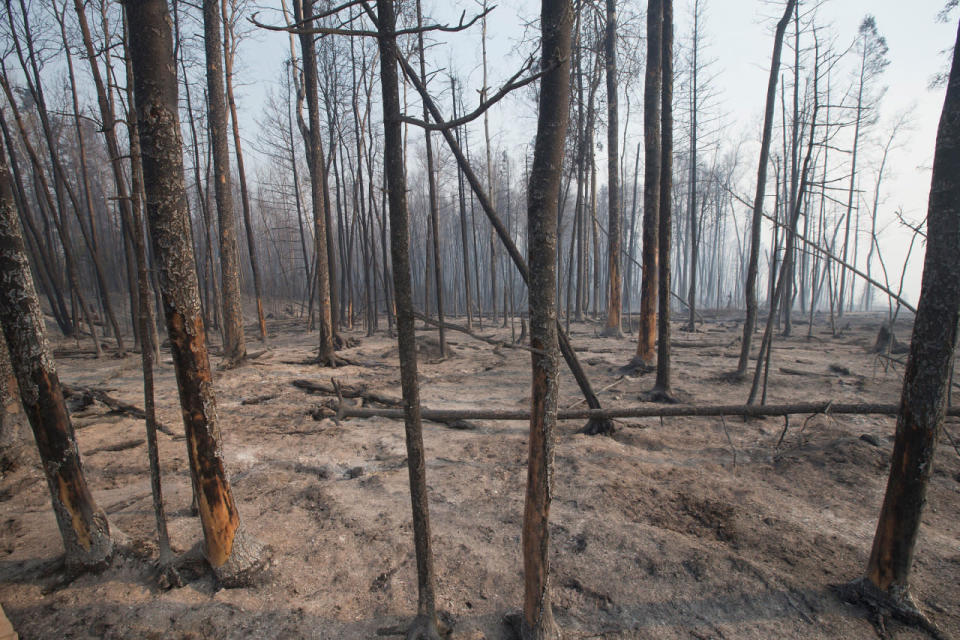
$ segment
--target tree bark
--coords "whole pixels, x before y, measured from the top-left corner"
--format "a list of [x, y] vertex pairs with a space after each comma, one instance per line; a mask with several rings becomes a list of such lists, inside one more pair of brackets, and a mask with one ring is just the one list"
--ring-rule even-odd
[[434, 587], [435, 583], [430, 536], [429, 513], [420, 405], [409, 250], [409, 236], [398, 77], [396, 67], [398, 58], [393, 0], [378, 0], [377, 5], [384, 125], [384, 163], [388, 181], [390, 226], [390, 237], [402, 388], [404, 408], [406, 443], [412, 507], [415, 551], [417, 563], [418, 605], [417, 616], [407, 636], [412, 640], [438, 640]]
[[607, 100], [607, 158], [608, 180], [608, 294], [605, 333], [609, 335], [618, 336], [622, 335], [621, 328], [622, 291], [621, 266], [621, 211], [619, 156], [618, 93], [616, 54], [616, 33], [617, 29], [616, 0], [606, 0], [605, 61]]
[[127, 2], [138, 131], [140, 135], [147, 216], [155, 256], [159, 265], [160, 285], [187, 439], [188, 457], [205, 540], [205, 555], [221, 584], [228, 587], [246, 585], [258, 574], [264, 563], [261, 546], [244, 531], [225, 471], [213, 383], [201, 313], [196, 268], [193, 259], [183, 174], [182, 145], [178, 112], [178, 94], [169, 17], [166, 0], [140, 0]]
[[241, 295], [239, 279], [239, 255], [236, 236], [236, 221], [230, 184], [231, 179], [224, 82], [220, 2], [225, 0], [203, 0], [204, 39], [206, 59], [207, 96], [210, 140], [212, 148], [214, 175], [214, 189], [218, 215], [220, 239], [221, 287], [224, 333], [223, 355], [226, 366], [234, 366], [240, 363], [246, 355]]
[[114, 551], [106, 516], [93, 499], [86, 482], [74, 432], [52, 356], [44, 332], [42, 311], [35, 291], [16, 210], [11, 179], [5, 155], [0, 152], [0, 283], [0, 320], [19, 388], [21, 401], [34, 434], [63, 542], [67, 566], [76, 569], [95, 568], [107, 563]]
[[227, 4], [231, 0], [222, 0], [224, 70], [227, 104], [229, 108], [240, 187], [242, 211], [257, 308], [259, 333], [261, 342], [266, 342], [266, 332], [259, 262], [251, 219], [249, 198], [236, 105], [233, 88], [233, 64], [236, 50], [234, 30], [231, 20], [231, 16], [227, 11]]
[[647, 11], [647, 58], [645, 76], [644, 107], [644, 210], [643, 217], [640, 320], [637, 349], [634, 363], [647, 367], [653, 365], [656, 333], [658, 262], [658, 235], [659, 223], [661, 156], [660, 145], [662, 69], [662, 0], [649, 0]]
[[[316, 278], [318, 301], [318, 320], [319, 346], [318, 361], [321, 366], [335, 366], [330, 279], [323, 179], [325, 171], [320, 126], [318, 87], [318, 73], [314, 38], [313, 34], [300, 34], [303, 70], [303, 87], [307, 104], [309, 138], [305, 140], [311, 184], [311, 198], [314, 216], [316, 263]], [[313, 0], [294, 0], [295, 19], [299, 21], [306, 16], [313, 15]]]
[[531, 353], [532, 388], [527, 483], [522, 536], [524, 568], [524, 604], [521, 628], [523, 639], [538, 640], [558, 637], [558, 630], [554, 621], [549, 591], [549, 518], [552, 495], [552, 472], [559, 382], [558, 377], [558, 329], [556, 305], [556, 275], [558, 203], [557, 196], [561, 181], [570, 96], [570, 61], [573, 8], [570, 0], [543, 0], [541, 7], [542, 49], [541, 68], [546, 71], [541, 81], [537, 131], [529, 181], [527, 208], [528, 222], [530, 345], [538, 351]]
[[673, 115], [672, 110], [673, 86], [673, 0], [662, 0], [661, 35], [661, 57], [662, 75], [661, 98], [661, 116], [660, 163], [658, 255], [658, 300], [659, 312], [657, 320], [657, 364], [656, 379], [653, 391], [663, 400], [670, 400], [671, 382], [670, 339], [671, 267], [672, 204], [673, 136]]
[[955, 47], [947, 91], [938, 130], [927, 216], [927, 247], [920, 295], [904, 380], [890, 474], [866, 573], [867, 580], [895, 600], [909, 598], [909, 575], [935, 450], [944, 419], [960, 311], [960, 182], [956, 179], [960, 169], [960, 47]]

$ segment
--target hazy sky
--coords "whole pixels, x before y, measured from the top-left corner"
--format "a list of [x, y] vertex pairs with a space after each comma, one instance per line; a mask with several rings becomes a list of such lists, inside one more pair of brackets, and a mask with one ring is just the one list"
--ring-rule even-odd
[[[944, 0], [882, 1], [827, 0], [818, 8], [818, 24], [825, 26], [821, 39], [833, 39], [836, 49], [843, 50], [854, 40], [859, 24], [867, 13], [875, 16], [879, 32], [887, 39], [890, 63], [881, 80], [888, 88], [881, 106], [879, 123], [864, 143], [862, 190], [872, 193], [876, 140], [888, 135], [890, 121], [900, 112], [909, 110], [911, 128], [890, 160], [881, 209], [882, 245], [888, 265], [899, 274], [907, 237], [892, 213], [901, 207], [906, 217], [917, 221], [925, 215], [936, 129], [943, 100], [943, 89], [928, 89], [930, 78], [949, 63], [944, 50], [952, 45], [957, 33], [956, 12], [946, 24], [935, 21]], [[717, 107], [727, 115], [724, 134], [732, 145], [740, 138], [756, 139], [759, 131], [775, 22], [783, 5], [762, 0], [707, 0], [704, 32], [707, 39], [707, 55], [715, 59], [714, 71]], [[286, 35], [260, 32], [241, 49], [243, 87], [240, 106], [245, 131], [255, 131], [267, 90], [282, 76], [282, 63], [289, 51]], [[538, 15], [538, 3], [507, 0], [498, 4], [489, 17], [490, 84], [494, 86], [514, 72], [521, 61], [516, 49], [530, 50], [529, 44], [521, 46], [525, 24]], [[492, 128], [499, 133], [494, 143], [509, 150], [529, 143], [535, 130], [534, 107], [526, 96], [507, 100], [491, 110]], [[431, 50], [435, 66], [453, 66], [477, 88], [480, 81], [480, 28], [463, 33], [449, 35]], [[442, 3], [425, 0], [424, 11], [437, 17], [438, 21], [455, 22], [464, 8], [470, 14], [478, 5], [473, 2]], [[630, 107], [629, 135], [635, 147], [640, 132], [642, 78], [636, 79]], [[679, 46], [689, 35], [690, 2], [675, 1], [676, 39]], [[915, 248], [907, 281], [907, 296], [915, 300], [918, 293], [923, 247]], [[755, 145], [744, 147], [746, 155], [740, 160], [755, 171], [756, 155]], [[645, 2], [629, 1], [622, 13], [639, 13], [645, 6]], [[270, 20], [270, 9], [263, 9], [261, 20]], [[621, 108], [621, 127], [625, 126], [625, 103]], [[467, 103], [477, 100], [474, 92], [467, 93]], [[801, 2], [801, 8], [812, 6], [811, 2]], [[783, 56], [793, 55], [786, 48]]]

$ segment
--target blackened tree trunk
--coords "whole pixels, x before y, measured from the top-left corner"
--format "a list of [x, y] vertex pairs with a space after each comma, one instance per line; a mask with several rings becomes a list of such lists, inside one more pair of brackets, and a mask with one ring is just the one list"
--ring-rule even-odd
[[608, 180], [608, 293], [605, 335], [621, 336], [622, 283], [621, 278], [621, 212], [618, 123], [618, 92], [616, 54], [616, 33], [617, 29], [616, 0], [606, 0], [605, 64], [607, 99], [607, 158]]
[[766, 98], [765, 113], [757, 175], [757, 184], [753, 206], [751, 229], [750, 251], [745, 289], [746, 301], [746, 316], [740, 356], [736, 373], [736, 377], [744, 377], [748, 364], [752, 336], [756, 323], [758, 307], [757, 292], [757, 282], [760, 246], [760, 237], [767, 172], [776, 97], [776, 90], [783, 42], [785, 31], [795, 7], [796, 0], [788, 0], [783, 16], [777, 24]]
[[644, 109], [644, 209], [643, 216], [640, 318], [637, 350], [633, 361], [637, 366], [649, 367], [653, 364], [656, 332], [658, 261], [658, 242], [660, 190], [661, 155], [660, 146], [662, 65], [662, 0], [649, 0], [647, 11], [647, 56], [645, 76]]
[[917, 611], [909, 592], [909, 575], [935, 450], [944, 419], [960, 314], [960, 183], [956, 180], [960, 169], [960, 47], [955, 47], [951, 71], [937, 137], [927, 218], [927, 247], [920, 295], [904, 380], [890, 474], [866, 573], [868, 584], [902, 609]]
[[409, 247], [408, 215], [397, 66], [398, 52], [395, 31], [396, 19], [392, 0], [378, 0], [377, 5], [379, 35], [378, 40], [381, 64], [381, 83], [384, 119], [384, 166], [388, 182], [391, 249], [402, 391], [405, 414], [405, 430], [410, 486], [418, 585], [418, 612], [406, 638], [413, 640], [434, 640], [440, 637], [437, 625], [434, 587], [435, 583], [432, 555], [424, 452], [421, 423]]
[[159, 267], [159, 281], [179, 393], [192, 478], [205, 539], [205, 556], [223, 586], [241, 586], [254, 578], [263, 565], [261, 546], [244, 532], [224, 467], [218, 416], [200, 304], [198, 283], [192, 247], [183, 174], [182, 147], [178, 109], [177, 84], [169, 15], [166, 0], [138, 0], [127, 3], [138, 131], [140, 135], [147, 217], [155, 257]]
[[114, 552], [106, 516], [95, 502], [86, 482], [72, 426], [52, 356], [44, 334], [42, 310], [35, 291], [17, 214], [11, 178], [5, 155], [0, 152], [0, 283], [0, 320], [19, 388], [22, 405], [32, 428], [51, 495], [53, 507], [63, 541], [67, 566], [76, 569], [93, 568], [105, 564]]
[[543, 0], [541, 11], [542, 39], [542, 67], [546, 72], [541, 81], [537, 131], [528, 187], [528, 229], [530, 344], [536, 350], [531, 355], [532, 385], [527, 484], [522, 535], [524, 567], [524, 606], [521, 627], [523, 639], [538, 640], [558, 637], [549, 594], [549, 517], [552, 495], [552, 471], [557, 410], [559, 353], [556, 302], [556, 276], [558, 205], [557, 195], [561, 181], [570, 96], [570, 61], [573, 8], [570, 0]]
[[151, 481], [151, 489], [158, 536], [158, 558], [159, 564], [169, 584], [180, 584], [172, 565], [174, 561], [174, 554], [171, 548], [163, 499], [157, 435], [157, 423], [155, 405], [154, 365], [159, 355], [158, 339], [151, 301], [150, 283], [147, 262], [145, 231], [143, 222], [141, 195], [143, 188], [140, 143], [136, 120], [133, 91], [134, 78], [130, 56], [130, 35], [124, 11], [124, 45], [126, 78], [128, 102], [128, 126], [131, 166], [131, 196], [130, 207], [133, 217], [131, 230], [136, 267], [139, 333], [142, 337], [141, 360], [143, 376], [145, 425]]
[[672, 0], [662, 0], [661, 37], [661, 60], [662, 70], [660, 164], [658, 255], [658, 300], [659, 312], [657, 320], [658, 331], [656, 379], [653, 392], [656, 397], [651, 399], [670, 401], [670, 333], [671, 269], [670, 260], [672, 225], [673, 119], [672, 110], [673, 88], [673, 9]]
[[204, 39], [206, 58], [207, 95], [209, 128], [213, 159], [215, 200], [217, 206], [220, 240], [221, 284], [224, 343], [223, 347], [224, 363], [228, 366], [234, 366], [240, 363], [246, 356], [239, 274], [239, 257], [236, 235], [236, 222], [230, 185], [231, 178], [223, 70], [223, 51], [221, 33], [221, 19], [220, 0], [203, 0]]
[[[313, 34], [302, 32], [299, 36], [302, 50], [303, 84], [308, 112], [308, 138], [305, 142], [311, 183], [311, 197], [314, 215], [316, 266], [316, 278], [318, 302], [318, 322], [319, 344], [318, 362], [323, 366], [336, 366], [334, 344], [330, 290], [330, 280], [323, 176], [325, 172], [320, 123], [317, 61]], [[298, 22], [313, 14], [313, 0], [294, 0], [295, 18]]]

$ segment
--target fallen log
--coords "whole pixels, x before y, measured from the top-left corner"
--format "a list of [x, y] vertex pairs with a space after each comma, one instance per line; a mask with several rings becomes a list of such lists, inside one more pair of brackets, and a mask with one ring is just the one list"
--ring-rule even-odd
[[[136, 406], [117, 399], [111, 396], [104, 390], [85, 387], [71, 387], [63, 384], [63, 391], [65, 398], [69, 398], [78, 395], [84, 398], [97, 401], [111, 409], [111, 411], [121, 413], [142, 420], [146, 419], [146, 415], [144, 410]], [[157, 421], [157, 429], [168, 435], [173, 436], [179, 435], [173, 429]]]
[[441, 323], [414, 310], [414, 317], [429, 325], [437, 327], [441, 326], [445, 329], [454, 330], [465, 334], [477, 340], [492, 345], [497, 348], [503, 347], [528, 351], [533, 352], [539, 351], [525, 345], [511, 342], [506, 342], [478, 334], [471, 330], [463, 326], [448, 322]]
[[[698, 416], [705, 417], [734, 416], [751, 417], [782, 416], [799, 414], [850, 415], [898, 415], [899, 404], [835, 403], [831, 401], [817, 402], [770, 405], [665, 405], [653, 404], [605, 409], [562, 409], [558, 411], [558, 419], [565, 420]], [[433, 409], [422, 407], [421, 412], [423, 419], [439, 422], [448, 422], [454, 420], [484, 420], [527, 421], [530, 417], [530, 410], [451, 409]], [[339, 417], [383, 417], [395, 419], [403, 418], [403, 410], [391, 408], [366, 408], [341, 406], [338, 411]], [[960, 407], [954, 407], [947, 410], [947, 415], [960, 417]]]
[[365, 385], [346, 385], [320, 382], [304, 379], [295, 379], [290, 383], [296, 387], [309, 392], [335, 395], [345, 398], [358, 398], [390, 406], [402, 407], [402, 399], [386, 395], [373, 391], [369, 391]]

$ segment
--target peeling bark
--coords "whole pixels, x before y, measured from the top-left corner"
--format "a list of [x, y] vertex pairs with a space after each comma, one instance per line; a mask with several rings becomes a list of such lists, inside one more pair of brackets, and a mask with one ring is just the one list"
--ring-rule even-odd
[[19, 388], [22, 405], [32, 428], [51, 495], [52, 503], [64, 545], [66, 566], [78, 569], [99, 567], [107, 563], [114, 551], [106, 516], [94, 501], [86, 482], [74, 433], [52, 356], [44, 333], [42, 312], [33, 282], [17, 215], [10, 174], [5, 155], [0, 152], [0, 320]]
[[223, 586], [240, 586], [252, 580], [264, 564], [260, 545], [244, 533], [224, 468], [219, 422], [199, 298], [199, 291], [186, 206], [176, 78], [169, 14], [165, 0], [143, 0], [127, 4], [138, 129], [140, 134], [147, 218], [154, 251], [159, 267], [159, 279], [186, 434], [191, 473], [205, 540], [205, 556]]

